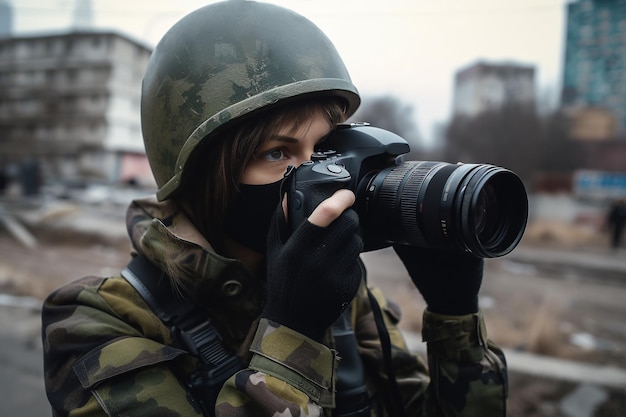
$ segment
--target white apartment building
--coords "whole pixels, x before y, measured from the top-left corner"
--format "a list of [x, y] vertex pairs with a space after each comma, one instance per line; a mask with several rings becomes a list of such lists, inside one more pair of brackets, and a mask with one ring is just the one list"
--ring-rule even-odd
[[149, 171], [144, 155], [140, 124], [140, 103], [141, 81], [151, 52], [150, 48], [121, 34], [112, 32], [81, 31], [58, 34], [0, 38], [0, 165], [18, 164], [25, 160], [37, 161], [46, 181], [62, 180], [115, 182], [129, 180], [128, 175], [141, 175]]
[[493, 63], [477, 62], [458, 71], [455, 76], [453, 111], [454, 115], [460, 115], [472, 117], [488, 110], [496, 110], [506, 104], [515, 104], [529, 106], [535, 106], [535, 71], [534, 67], [509, 63], [499, 64]]

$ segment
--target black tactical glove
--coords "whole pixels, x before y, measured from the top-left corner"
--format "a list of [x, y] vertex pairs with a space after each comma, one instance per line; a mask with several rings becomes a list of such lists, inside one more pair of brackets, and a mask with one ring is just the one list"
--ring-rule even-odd
[[478, 312], [478, 294], [482, 281], [484, 260], [472, 255], [443, 250], [398, 245], [394, 245], [394, 249], [404, 264], [412, 280], [426, 301], [428, 310], [434, 313], [446, 315], [463, 315]]
[[351, 208], [347, 210], [325, 228], [311, 224], [308, 220], [302, 223], [284, 243], [282, 238], [287, 228], [282, 209], [280, 206], [274, 215], [268, 236], [267, 253], [267, 298], [262, 316], [286, 326], [315, 340], [321, 341], [327, 328], [336, 320], [353, 299], [358, 289], [362, 274], [358, 258], [363, 246], [362, 240], [359, 233], [358, 216]]

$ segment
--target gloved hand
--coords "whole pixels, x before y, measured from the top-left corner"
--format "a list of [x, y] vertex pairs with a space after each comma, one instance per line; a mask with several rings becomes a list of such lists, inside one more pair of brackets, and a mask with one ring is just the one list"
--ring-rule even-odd
[[484, 260], [469, 254], [463, 254], [447, 250], [414, 247], [401, 245], [394, 245], [394, 249], [404, 264], [413, 282], [426, 301], [428, 310], [434, 313], [446, 315], [463, 315], [478, 312], [478, 294], [482, 281]]
[[356, 295], [362, 275], [358, 257], [363, 247], [363, 243], [359, 233], [358, 216], [352, 209], [347, 209], [326, 227], [316, 226], [308, 220], [302, 223], [285, 242], [281, 238], [288, 228], [280, 205], [273, 217], [268, 236], [267, 253], [267, 298], [262, 316], [286, 326], [315, 340], [321, 341], [327, 328], [335, 321]]

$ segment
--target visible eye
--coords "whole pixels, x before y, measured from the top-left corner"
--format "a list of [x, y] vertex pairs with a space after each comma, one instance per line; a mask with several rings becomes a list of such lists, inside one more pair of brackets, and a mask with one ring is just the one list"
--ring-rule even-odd
[[283, 149], [277, 148], [276, 149], [272, 149], [264, 153], [263, 156], [266, 160], [271, 161], [279, 161], [285, 158], [285, 153]]

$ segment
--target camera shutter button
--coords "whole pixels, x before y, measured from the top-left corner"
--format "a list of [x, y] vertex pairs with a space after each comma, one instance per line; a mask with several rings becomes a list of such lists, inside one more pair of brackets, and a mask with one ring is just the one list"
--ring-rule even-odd
[[326, 167], [328, 171], [334, 174], [340, 174], [342, 171], [343, 170], [341, 166], [334, 164], [330, 164]]

